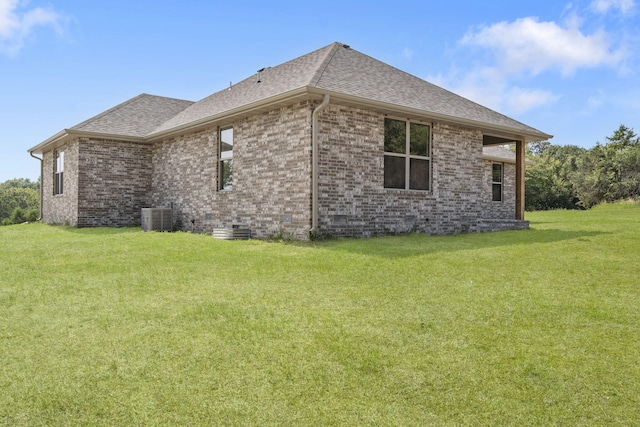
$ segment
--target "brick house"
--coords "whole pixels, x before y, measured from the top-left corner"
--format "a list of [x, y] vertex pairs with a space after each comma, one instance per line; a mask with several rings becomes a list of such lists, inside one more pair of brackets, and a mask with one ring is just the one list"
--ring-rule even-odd
[[[337, 42], [280, 65], [263, 69], [248, 78], [196, 102], [143, 94], [53, 136], [29, 150], [31, 154], [42, 154], [42, 220], [47, 223], [66, 223], [76, 227], [140, 225], [142, 207], [172, 207], [174, 228], [209, 233], [215, 228], [238, 226], [247, 227], [258, 238], [289, 232], [298, 238], [306, 238], [311, 230], [338, 236], [363, 236], [415, 232], [439, 234], [524, 228], [524, 144], [551, 138], [544, 133], [381, 62]], [[516, 153], [493, 147], [515, 143]]]

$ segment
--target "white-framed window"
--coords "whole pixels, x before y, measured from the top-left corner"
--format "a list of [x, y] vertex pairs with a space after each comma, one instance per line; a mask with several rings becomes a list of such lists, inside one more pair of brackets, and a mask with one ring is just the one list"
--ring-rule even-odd
[[431, 126], [424, 124], [410, 121], [391, 118], [385, 118], [384, 127], [384, 187], [409, 190], [430, 190], [431, 186]]
[[63, 194], [64, 185], [64, 151], [59, 151], [55, 150], [54, 153], [54, 164], [53, 187], [53, 194], [56, 195]]
[[492, 201], [503, 201], [503, 163], [492, 163]]
[[219, 136], [219, 150], [220, 154], [219, 159], [219, 190], [231, 190], [233, 186], [233, 143], [234, 145], [233, 127], [229, 128], [220, 129]]

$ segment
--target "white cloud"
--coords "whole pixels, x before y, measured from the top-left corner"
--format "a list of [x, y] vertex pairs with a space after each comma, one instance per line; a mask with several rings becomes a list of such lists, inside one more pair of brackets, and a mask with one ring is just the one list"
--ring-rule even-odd
[[592, 0], [591, 7], [595, 10], [600, 13], [607, 13], [611, 9], [619, 9], [623, 14], [627, 14], [633, 10], [635, 6], [635, 0]]
[[579, 29], [582, 22], [577, 14], [570, 14], [561, 25], [555, 22], [540, 22], [537, 18], [531, 17], [479, 27], [471, 30], [459, 41], [459, 56], [465, 60], [465, 68], [454, 68], [445, 76], [431, 77], [431, 81], [490, 108], [508, 113], [520, 114], [533, 109], [553, 104], [560, 99], [560, 95], [543, 88], [536, 88], [530, 83], [543, 73], [556, 73], [565, 78], [584, 68], [611, 67], [623, 71], [628, 54], [625, 49], [614, 46], [609, 34], [603, 30], [588, 34]]
[[518, 114], [525, 112], [538, 107], [555, 103], [559, 98], [561, 97], [549, 91], [537, 89], [527, 89], [516, 87], [509, 89], [505, 97], [508, 109]]
[[561, 96], [546, 90], [526, 88], [515, 85], [498, 68], [490, 67], [482, 67], [462, 72], [455, 71], [445, 77], [441, 75], [426, 78], [435, 84], [445, 87], [462, 96], [492, 109], [516, 114], [520, 114], [535, 108], [555, 103]]
[[62, 26], [64, 19], [60, 14], [50, 8], [37, 7], [25, 10], [20, 7], [25, 3], [18, 0], [0, 0], [0, 52], [12, 55], [17, 54], [22, 48], [27, 40], [38, 27], [51, 27], [58, 33], [63, 33]]
[[506, 80], [502, 78], [497, 69], [489, 67], [481, 67], [473, 69], [467, 69], [463, 70], [455, 69], [445, 76], [441, 75], [427, 77], [426, 80], [432, 82], [437, 85], [447, 88], [455, 93], [492, 109], [499, 110], [503, 107], [502, 102], [507, 89], [506, 84]]
[[404, 48], [402, 52], [402, 55], [405, 59], [410, 60], [413, 58], [413, 50], [409, 48]]
[[476, 46], [488, 49], [493, 52], [496, 62], [509, 74], [518, 74], [522, 73], [535, 75], [550, 69], [559, 69], [564, 76], [572, 74], [579, 68], [606, 65], [618, 65], [625, 57], [625, 52], [621, 49], [613, 49], [606, 33], [602, 30], [590, 35], [583, 34], [577, 26], [576, 21], [571, 21], [566, 29], [553, 22], [539, 22], [537, 18], [529, 17], [516, 20], [511, 23], [503, 22], [483, 27], [464, 36], [460, 43], [467, 46]]

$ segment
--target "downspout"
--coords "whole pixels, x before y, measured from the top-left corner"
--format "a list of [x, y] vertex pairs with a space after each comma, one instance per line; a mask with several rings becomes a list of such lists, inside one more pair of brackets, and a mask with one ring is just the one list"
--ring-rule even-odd
[[32, 153], [34, 152], [29, 151], [30, 156], [40, 161], [40, 180], [39, 184], [40, 200], [40, 211], [38, 220], [42, 220], [43, 214], [43, 159], [37, 157]]
[[330, 100], [330, 94], [325, 94], [322, 103], [315, 108], [312, 113], [312, 230], [317, 231], [318, 223], [318, 151], [317, 118], [318, 114], [327, 106]]

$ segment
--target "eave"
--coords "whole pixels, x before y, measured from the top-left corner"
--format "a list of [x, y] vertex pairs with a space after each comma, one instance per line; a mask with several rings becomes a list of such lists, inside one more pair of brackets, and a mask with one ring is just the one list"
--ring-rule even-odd
[[468, 119], [432, 112], [425, 110], [388, 103], [344, 94], [339, 92], [327, 91], [313, 87], [309, 89], [309, 93], [318, 95], [329, 94], [333, 102], [355, 107], [360, 107], [367, 106], [386, 114], [393, 115], [405, 115], [407, 119], [422, 120], [432, 120], [432, 121], [478, 129], [482, 130], [484, 135], [491, 135], [502, 140], [501, 144], [510, 143], [520, 140], [527, 142], [533, 142], [547, 140], [554, 136], [539, 131], [535, 132], [520, 130], [509, 127], [490, 124], [480, 121]]
[[488, 141], [497, 141], [492, 143], [508, 144], [517, 141], [531, 142], [551, 139], [552, 135], [537, 131], [531, 132], [443, 114], [428, 111], [345, 94], [340, 92], [329, 91], [310, 86], [304, 86], [299, 88], [221, 112], [187, 123], [158, 132], [153, 132], [143, 137], [66, 129], [60, 132], [28, 150], [30, 153], [39, 154], [56, 148], [75, 138], [82, 137], [101, 139], [112, 139], [122, 141], [150, 144], [179, 135], [199, 131], [215, 124], [223, 126], [237, 119], [283, 107], [306, 100], [321, 100], [325, 94], [331, 95], [331, 103], [341, 104], [358, 108], [369, 108], [387, 115], [404, 116], [409, 119], [420, 120], [427, 120], [471, 128], [480, 129]]
[[158, 132], [153, 132], [145, 137], [146, 142], [155, 142], [178, 135], [192, 132], [204, 129], [214, 124], [224, 126], [239, 118], [270, 111], [274, 109], [287, 106], [293, 103], [308, 99], [308, 92], [306, 87], [302, 87], [257, 101], [242, 105], [238, 107], [208, 116], [202, 118], [192, 122], [187, 123]]
[[146, 139], [142, 137], [138, 137], [127, 135], [122, 135], [106, 133], [81, 131], [70, 129], [65, 129], [39, 144], [29, 149], [28, 152], [34, 154], [43, 154], [44, 152], [53, 150], [62, 146], [72, 140], [78, 138], [107, 139], [131, 142], [140, 143], [148, 143]]

